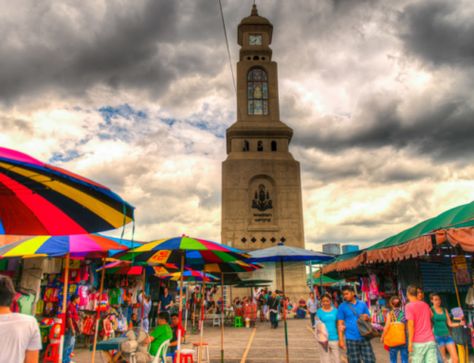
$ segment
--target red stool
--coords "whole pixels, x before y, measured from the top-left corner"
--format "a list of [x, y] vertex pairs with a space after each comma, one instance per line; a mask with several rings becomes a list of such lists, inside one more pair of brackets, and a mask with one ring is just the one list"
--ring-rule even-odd
[[47, 346], [46, 351], [45, 351], [43, 360], [44, 362], [57, 363], [59, 362], [59, 344], [57, 343], [52, 343]]
[[182, 349], [180, 355], [180, 361], [178, 362], [176, 361], [178, 356], [176, 352], [175, 354], [175, 363], [194, 363], [193, 357], [194, 353], [194, 350], [190, 349]]

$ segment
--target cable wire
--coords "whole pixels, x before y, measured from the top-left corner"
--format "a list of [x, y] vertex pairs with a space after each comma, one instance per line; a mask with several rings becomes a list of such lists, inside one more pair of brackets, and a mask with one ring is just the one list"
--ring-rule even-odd
[[234, 90], [236, 93], [236, 85], [234, 71], [231, 56], [228, 38], [227, 34], [225, 21], [222, 6], [221, 0], [218, 0], [219, 7], [222, 21], [223, 30], [225, 38], [226, 45], [228, 57], [229, 64], [232, 76], [232, 78]]

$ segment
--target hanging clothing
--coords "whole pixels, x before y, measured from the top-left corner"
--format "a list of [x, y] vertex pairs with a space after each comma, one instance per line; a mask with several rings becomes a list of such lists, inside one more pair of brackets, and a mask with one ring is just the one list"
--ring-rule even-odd
[[26, 295], [22, 295], [18, 298], [18, 302], [20, 313], [28, 315], [34, 315], [33, 307], [35, 302], [35, 295], [33, 294], [24, 294]]

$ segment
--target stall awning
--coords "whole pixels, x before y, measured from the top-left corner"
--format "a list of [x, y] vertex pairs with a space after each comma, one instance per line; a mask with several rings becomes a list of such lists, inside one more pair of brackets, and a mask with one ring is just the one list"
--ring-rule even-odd
[[375, 244], [364, 250], [344, 254], [338, 257], [331, 263], [323, 267], [324, 274], [334, 271], [343, 271], [353, 269], [365, 263], [390, 262], [416, 257], [430, 252], [433, 247], [433, 242], [439, 244], [447, 242], [453, 245], [460, 245], [463, 250], [473, 252], [474, 250], [474, 200], [473, 202], [453, 208], [442, 213], [437, 216], [424, 221], [395, 235]]
[[322, 271], [324, 275], [333, 271], [344, 271], [353, 269], [365, 262], [365, 257], [364, 250], [355, 251], [346, 253], [339, 256], [332, 262], [322, 267]]
[[[454, 245], [460, 244], [463, 249], [471, 251], [474, 250], [474, 202], [459, 206], [446, 211], [437, 216], [424, 221], [395, 235], [388, 238], [366, 249], [366, 262], [369, 263], [394, 261], [419, 256], [428, 253], [432, 250], [434, 241], [439, 244], [447, 241]], [[432, 236], [437, 237], [432, 240]]]

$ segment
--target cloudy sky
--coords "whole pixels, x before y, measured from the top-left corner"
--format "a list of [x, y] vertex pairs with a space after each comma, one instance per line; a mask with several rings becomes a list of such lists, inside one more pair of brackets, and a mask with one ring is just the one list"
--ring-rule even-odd
[[[114, 0], [38, 2], [34, 0], [0, 1], [0, 145], [20, 150], [104, 183], [137, 207], [137, 238], [147, 240], [185, 233], [220, 240], [221, 163], [225, 158], [225, 129], [236, 120], [235, 99], [217, 0], [140, 0], [134, 1]], [[259, 12], [274, 22], [273, 55], [279, 66], [281, 118], [296, 131], [291, 150], [302, 166], [306, 245], [316, 249], [321, 242], [375, 242], [453, 206], [474, 201], [474, 4], [471, 0], [367, 1], [338, 0], [298, 1], [257, 0]], [[239, 54], [236, 37], [238, 21], [249, 14], [252, 1], [222, 1], [234, 66]]]

